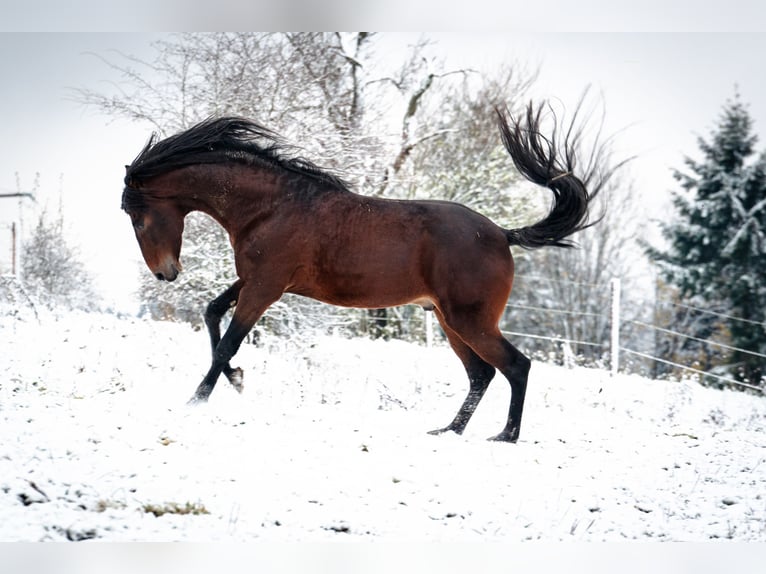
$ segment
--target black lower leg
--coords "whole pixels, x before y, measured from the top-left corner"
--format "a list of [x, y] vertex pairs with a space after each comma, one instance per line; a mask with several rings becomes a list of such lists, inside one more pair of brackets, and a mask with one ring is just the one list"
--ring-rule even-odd
[[461, 435], [485, 393], [495, 373], [495, 368], [474, 355], [466, 366], [466, 370], [469, 378], [470, 386], [469, 391], [464, 401], [452, 422], [446, 427], [431, 432], [431, 434], [439, 434], [445, 432], [451, 431]]
[[196, 390], [195, 393], [188, 403], [192, 404], [206, 402], [208, 399], [223, 369], [223, 365], [214, 361], [210, 369]]
[[[220, 295], [209, 303], [204, 316], [205, 322], [209, 333], [214, 360], [216, 351], [221, 339], [220, 330], [220, 322], [225, 313], [236, 304], [238, 295], [242, 285], [241, 281], [238, 281], [233, 284]], [[242, 370], [238, 368], [232, 368], [228, 362], [222, 367], [222, 372], [236, 389], [240, 392], [242, 391]]]
[[234, 319], [216, 347], [213, 353], [213, 361], [210, 369], [198, 387], [193, 397], [190, 402], [205, 402], [211, 394], [220, 375], [228, 367], [229, 361], [236, 353], [242, 341], [249, 330], [251, 326], [245, 326], [240, 324]]
[[527, 385], [528, 375], [531, 364], [530, 360], [520, 352], [516, 350], [517, 355], [514, 362], [510, 368], [503, 369], [503, 373], [509, 381], [512, 391], [508, 417], [505, 427], [501, 432], [489, 440], [494, 440], [514, 443], [518, 441]]

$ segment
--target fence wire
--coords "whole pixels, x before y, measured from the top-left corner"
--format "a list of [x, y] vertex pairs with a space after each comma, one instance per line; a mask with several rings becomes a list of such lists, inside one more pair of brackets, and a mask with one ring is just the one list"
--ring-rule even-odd
[[707, 377], [711, 377], [726, 383], [751, 389], [766, 394], [766, 390], [761, 387], [739, 381], [720, 375], [707, 371], [705, 371], [664, 359], [656, 357], [627, 348], [621, 347], [621, 351], [647, 359], [659, 362], [678, 368], [690, 371]]
[[[328, 312], [328, 308], [322, 306], [309, 314], [316, 321], [321, 316], [319, 322], [325, 329], [334, 327], [344, 329], [353, 328], [360, 321], [385, 325], [394, 329], [393, 336], [402, 336], [430, 344], [433, 339], [426, 339], [426, 322], [432, 320], [430, 312], [423, 312], [392, 310], [380, 317], [370, 317], [365, 310], [348, 311], [344, 313]], [[664, 358], [651, 353], [639, 351], [619, 344], [619, 351], [631, 355], [715, 379], [727, 384], [764, 392], [764, 388]], [[734, 351], [756, 357], [766, 359], [766, 354], [687, 334], [637, 319], [622, 319], [618, 328], [629, 325], [695, 341], [702, 344], [729, 351]], [[564, 336], [525, 332], [516, 330], [502, 329], [502, 334], [512, 338], [525, 338], [549, 342], [555, 344], [581, 345], [597, 349], [610, 349], [612, 345], [608, 338], [604, 341], [588, 341]], [[509, 302], [505, 309], [514, 310], [515, 314], [529, 312], [588, 317], [609, 318], [609, 313], [603, 313], [546, 307]], [[667, 300], [645, 301], [645, 305], [653, 305], [666, 303], [723, 318], [755, 324], [762, 323]], [[535, 276], [521, 276], [529, 280], [552, 281], [580, 286], [597, 287], [607, 290], [607, 285], [586, 283]], [[437, 340], [443, 343], [447, 340], [439, 328]], [[279, 311], [273, 314], [279, 317]], [[363, 331], [369, 329], [368, 325]]]
[[763, 326], [766, 330], [766, 322], [752, 320], [734, 316], [719, 312], [713, 311], [690, 305], [676, 302], [665, 299], [658, 299], [657, 302], [665, 303], [674, 306], [691, 310], [739, 322]]
[[589, 342], [553, 336], [546, 336], [502, 330], [500, 332], [504, 335], [519, 337], [525, 337], [542, 340], [547, 340], [553, 342], [559, 342], [571, 344], [575, 344], [598, 347], [603, 348], [607, 346], [603, 343]]
[[[766, 395], [766, 388], [707, 371], [654, 355], [650, 352], [642, 352], [618, 344], [619, 351], [645, 359], [712, 378], [727, 384], [758, 391]], [[764, 359], [766, 355], [759, 352], [691, 335], [636, 319], [621, 319], [617, 327], [620, 332], [626, 324], [660, 332], [664, 334], [687, 339], [724, 350], [737, 352]], [[545, 340], [555, 343], [563, 343], [589, 346], [608, 349], [612, 346], [610, 341], [600, 342], [584, 341], [558, 336], [550, 336], [516, 331], [504, 330], [503, 334], [515, 337], [526, 337], [538, 340]], [[575, 316], [608, 318], [608, 314], [558, 309], [510, 302], [507, 307], [516, 310], [517, 313], [532, 312], [569, 315]], [[669, 304], [716, 316], [724, 319], [757, 325], [763, 325], [766, 329], [766, 323], [743, 318], [690, 305], [656, 298], [643, 303], [651, 306]], [[608, 285], [587, 283], [529, 275], [519, 276], [528, 280], [599, 288], [606, 290]]]
[[627, 322], [675, 336], [699, 342], [727, 350], [735, 351], [766, 359], [766, 355], [753, 351], [729, 345], [722, 343], [685, 334], [675, 331], [640, 321], [636, 320], [627, 320]]

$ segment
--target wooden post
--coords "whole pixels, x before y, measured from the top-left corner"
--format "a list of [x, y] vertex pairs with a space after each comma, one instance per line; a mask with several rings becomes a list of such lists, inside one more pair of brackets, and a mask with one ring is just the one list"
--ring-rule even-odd
[[424, 309], [425, 317], [426, 344], [427, 348], [431, 348], [433, 345], [433, 312]]
[[12, 274], [17, 277], [17, 250], [16, 245], [17, 239], [16, 224], [14, 220], [11, 225], [12, 244], [11, 247], [11, 260]]
[[610, 344], [611, 354], [611, 367], [610, 372], [611, 376], [617, 375], [619, 368], [619, 341], [620, 319], [620, 304], [621, 286], [619, 277], [611, 279], [611, 340]]

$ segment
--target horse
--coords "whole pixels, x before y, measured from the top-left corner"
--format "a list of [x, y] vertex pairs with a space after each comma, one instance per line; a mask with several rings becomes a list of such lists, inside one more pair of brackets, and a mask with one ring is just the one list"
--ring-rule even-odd
[[[492, 440], [515, 443], [518, 439], [531, 361], [501, 334], [498, 323], [511, 291], [515, 272], [510, 246], [532, 249], [548, 246], [571, 247], [568, 236], [591, 225], [588, 208], [595, 194], [573, 173], [576, 153], [567, 131], [562, 149], [555, 126], [550, 139], [540, 132], [544, 106], [530, 103], [517, 118], [506, 108], [495, 107], [501, 140], [517, 170], [530, 182], [548, 188], [554, 195], [549, 213], [535, 224], [508, 230], [462, 204], [436, 200], [400, 200], [356, 194], [339, 176], [291, 153], [279, 134], [245, 117], [212, 117], [163, 140], [154, 133], [134, 161], [126, 167], [121, 207], [130, 217], [145, 264], [159, 280], [174, 281], [182, 269], [180, 258], [185, 215], [196, 210], [212, 216], [228, 233], [235, 257], [237, 280], [207, 306], [204, 316], [212, 349], [212, 364], [189, 403], [206, 403], [222, 373], [241, 391], [242, 370], [229, 365], [243, 340], [269, 306], [289, 292], [339, 306], [374, 309], [417, 303], [435, 314], [453, 351], [462, 362], [469, 380], [469, 391], [451, 424], [430, 433], [463, 432], [498, 369], [508, 381], [512, 391], [506, 425]], [[221, 337], [220, 320], [234, 306], [233, 318]]]

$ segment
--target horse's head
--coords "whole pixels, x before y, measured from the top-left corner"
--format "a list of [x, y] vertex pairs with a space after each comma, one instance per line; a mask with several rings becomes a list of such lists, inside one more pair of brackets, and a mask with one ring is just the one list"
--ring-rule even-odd
[[172, 200], [157, 198], [149, 198], [141, 192], [126, 186], [122, 200], [122, 208], [130, 217], [144, 259], [151, 272], [160, 280], [174, 281], [182, 269], [179, 259], [183, 234], [185, 212]]

